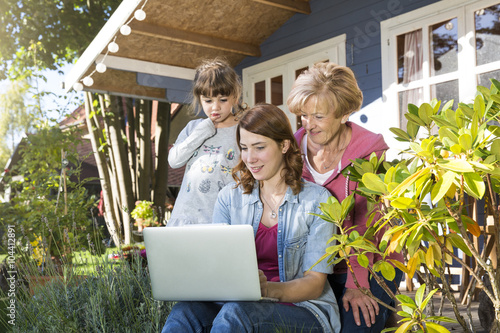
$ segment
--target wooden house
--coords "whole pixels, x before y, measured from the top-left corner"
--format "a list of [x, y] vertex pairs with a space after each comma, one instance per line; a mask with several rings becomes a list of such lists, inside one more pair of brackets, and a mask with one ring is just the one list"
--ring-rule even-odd
[[[243, 101], [251, 105], [257, 102], [267, 102], [277, 105], [287, 113], [295, 129], [300, 125], [296, 117], [287, 111], [286, 98], [296, 77], [305, 68], [319, 61], [331, 61], [350, 67], [354, 72], [365, 97], [362, 109], [351, 116], [350, 120], [384, 136], [391, 149], [389, 157], [396, 158], [401, 146], [389, 130], [390, 127], [406, 127], [403, 115], [408, 103], [420, 104], [436, 98], [445, 102], [449, 100], [468, 102], [473, 98], [478, 84], [489, 86], [489, 78], [500, 78], [500, 0], [237, 0], [216, 0], [206, 1], [184, 0], [124, 0], [67, 76], [65, 82], [66, 90], [81, 88], [81, 83], [94, 83], [82, 86], [88, 90], [169, 102], [186, 103], [194, 71], [201, 59], [223, 56], [234, 66], [242, 78], [244, 91]], [[108, 69], [101, 74], [103, 63]]]

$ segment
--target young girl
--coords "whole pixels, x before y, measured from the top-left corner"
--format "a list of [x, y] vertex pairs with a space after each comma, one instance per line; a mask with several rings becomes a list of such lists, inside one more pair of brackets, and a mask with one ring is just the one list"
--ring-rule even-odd
[[235, 140], [237, 119], [236, 115], [242, 108], [240, 102], [242, 88], [240, 79], [234, 70], [224, 60], [216, 59], [204, 62], [197, 68], [192, 89], [193, 101], [193, 106], [196, 111], [200, 106], [208, 118], [190, 121], [179, 135], [168, 156], [169, 165], [173, 168], [178, 168], [186, 165], [183, 182], [167, 226], [204, 223], [212, 223], [213, 208], [219, 191], [231, 180], [231, 171], [239, 159], [239, 151]]
[[325, 260], [311, 268], [324, 253], [329, 238], [336, 231], [334, 225], [318, 217], [320, 203], [327, 201], [330, 194], [325, 188], [301, 179], [303, 164], [300, 149], [294, 138], [290, 123], [283, 111], [271, 104], [258, 104], [243, 114], [239, 123], [236, 140], [241, 150], [241, 161], [235, 168], [233, 173], [236, 183], [230, 184], [220, 191], [214, 210], [214, 222], [225, 222], [229, 224], [248, 224], [253, 226], [262, 297], [277, 298], [279, 302], [177, 302], [169, 315], [162, 332], [311, 332], [338, 333], [340, 329], [338, 306], [326, 276], [334, 270]]

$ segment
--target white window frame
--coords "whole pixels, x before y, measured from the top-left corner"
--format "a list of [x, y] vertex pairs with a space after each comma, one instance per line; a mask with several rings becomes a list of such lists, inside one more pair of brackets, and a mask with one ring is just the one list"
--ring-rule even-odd
[[[383, 105], [384, 109], [389, 110], [393, 116], [387, 118], [387, 129], [391, 127], [399, 127], [400, 121], [399, 103], [398, 92], [419, 87], [424, 87], [424, 102], [430, 102], [431, 98], [429, 86], [439, 83], [457, 79], [459, 92], [458, 102], [467, 102], [472, 101], [475, 95], [477, 84], [477, 74], [500, 69], [500, 60], [486, 65], [475, 66], [476, 62], [475, 42], [474, 33], [475, 29], [474, 12], [479, 9], [486, 8], [499, 3], [499, 0], [444, 0], [381, 22], [381, 42]], [[455, 72], [431, 77], [429, 69], [430, 64], [429, 37], [426, 27], [449, 19], [457, 17], [458, 31], [458, 70]], [[398, 84], [397, 47], [397, 36], [413, 31], [422, 28], [422, 41], [424, 62], [423, 67], [423, 79], [405, 84]], [[391, 148], [391, 155], [405, 148], [405, 144], [395, 140], [393, 135], [384, 137]]]
[[[457, 79], [459, 83], [459, 102], [470, 102], [474, 97], [476, 90], [478, 74], [500, 69], [500, 61], [478, 66], [475, 66], [476, 60], [474, 32], [475, 28], [474, 14], [476, 10], [498, 4], [500, 0], [444, 0], [439, 2], [381, 22], [381, 44], [383, 99], [386, 106], [391, 110], [399, 110], [398, 93], [401, 91], [424, 86], [424, 88], [439, 83]], [[429, 36], [424, 28], [436, 23], [441, 22], [455, 17], [458, 21], [458, 71], [451, 73], [431, 77], [429, 69], [430, 60], [429, 41]], [[398, 84], [397, 69], [397, 36], [423, 28], [422, 41], [424, 62], [423, 67], [423, 79], [406, 84]], [[390, 120], [390, 127], [399, 127], [400, 115], [398, 111]], [[431, 98], [429, 89], [424, 89], [424, 102], [429, 102]]]
[[271, 79], [281, 75], [283, 79], [283, 104], [278, 106], [285, 112], [290, 120], [293, 131], [297, 130], [296, 125], [296, 116], [289, 112], [286, 102], [288, 95], [295, 80], [295, 70], [313, 65], [318, 62], [326, 60], [345, 66], [346, 64], [346, 34], [341, 35], [301, 49], [246, 68], [242, 70], [243, 96], [244, 101], [251, 107], [254, 103], [255, 98], [254, 89], [254, 84], [258, 82], [265, 81], [266, 89], [266, 103], [271, 103]]

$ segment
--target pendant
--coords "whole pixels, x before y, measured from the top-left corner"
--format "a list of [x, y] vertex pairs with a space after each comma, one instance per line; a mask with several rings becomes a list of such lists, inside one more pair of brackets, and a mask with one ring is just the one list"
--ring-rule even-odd
[[270, 214], [270, 216], [273, 220], [274, 219], [278, 216], [277, 215], [273, 210]]

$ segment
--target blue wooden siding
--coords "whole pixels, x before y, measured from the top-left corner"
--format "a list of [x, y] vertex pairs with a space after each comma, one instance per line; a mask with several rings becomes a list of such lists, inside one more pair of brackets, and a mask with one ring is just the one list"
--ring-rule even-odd
[[354, 71], [364, 95], [364, 106], [370, 103], [382, 96], [381, 55], [380, 38], [380, 22], [389, 18], [438, 2], [437, 0], [325, 0], [310, 0], [311, 14], [296, 14], [261, 45], [262, 56], [258, 58], [254, 57], [246, 57], [236, 68], [241, 75], [242, 69], [274, 58], [340, 35], [345, 33], [347, 37], [346, 42], [346, 64]]
[[[380, 39], [380, 22], [389, 18], [438, 2], [438, 0], [310, 0], [311, 14], [296, 14], [261, 45], [262, 57], [247, 57], [235, 68], [241, 76], [242, 69], [326, 40], [345, 33], [347, 37], [346, 44], [346, 57], [347, 65], [353, 69], [364, 94], [364, 106], [370, 103], [382, 96], [381, 56]], [[155, 87], [166, 88], [166, 98], [171, 102], [185, 103], [188, 99], [190, 87], [190, 81], [154, 75], [138, 73], [137, 78], [138, 84]]]

